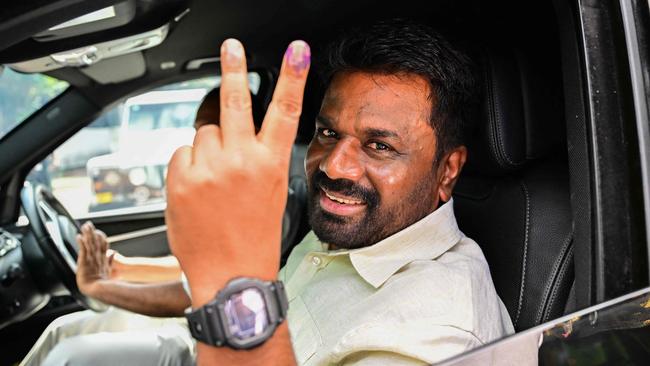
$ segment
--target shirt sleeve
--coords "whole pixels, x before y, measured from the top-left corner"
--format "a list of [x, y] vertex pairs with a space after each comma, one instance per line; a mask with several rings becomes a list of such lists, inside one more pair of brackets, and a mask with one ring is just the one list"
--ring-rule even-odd
[[181, 281], [183, 288], [187, 295], [190, 299], [191, 301], [191, 293], [188, 280], [184, 272], [181, 272]]
[[339, 365], [352, 366], [377, 366], [382, 365], [405, 366], [424, 365], [428, 365], [426, 362], [399, 354], [381, 351], [360, 351], [362, 352], [357, 352], [345, 358]]
[[475, 335], [468, 331], [451, 325], [428, 325], [426, 320], [417, 322], [395, 323], [379, 323], [365, 324], [350, 331], [343, 337], [334, 349], [334, 362], [346, 365], [383, 365], [387, 364], [408, 365], [418, 365], [436, 363], [457, 355], [483, 344]]

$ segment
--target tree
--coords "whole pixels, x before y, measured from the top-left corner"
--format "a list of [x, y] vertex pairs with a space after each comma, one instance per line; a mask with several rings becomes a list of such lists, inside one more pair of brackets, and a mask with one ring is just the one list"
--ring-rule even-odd
[[68, 87], [68, 83], [53, 78], [43, 74], [27, 74], [17, 72], [7, 67], [0, 75], [0, 138], [6, 134], [28, 117], [43, 106], [52, 99], [61, 93]]

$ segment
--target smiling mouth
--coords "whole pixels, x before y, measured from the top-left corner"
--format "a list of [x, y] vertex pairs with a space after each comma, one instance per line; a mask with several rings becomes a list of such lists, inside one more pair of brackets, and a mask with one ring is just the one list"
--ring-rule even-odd
[[355, 198], [345, 196], [328, 191], [321, 187], [320, 198], [320, 207], [325, 211], [340, 216], [354, 216], [363, 212], [367, 207], [366, 203], [362, 200]]
[[326, 195], [326, 197], [333, 201], [341, 204], [354, 205], [360, 205], [364, 204], [364, 202], [360, 200], [342, 196], [334, 194], [321, 187], [322, 192]]

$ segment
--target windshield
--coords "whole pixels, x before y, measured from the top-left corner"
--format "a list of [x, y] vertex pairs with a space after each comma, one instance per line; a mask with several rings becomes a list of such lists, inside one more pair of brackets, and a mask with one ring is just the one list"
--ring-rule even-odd
[[36, 111], [60, 94], [68, 87], [68, 83], [56, 79], [42, 74], [25, 74], [16, 72], [9, 68], [5, 68], [0, 74], [0, 139], [21, 123]]

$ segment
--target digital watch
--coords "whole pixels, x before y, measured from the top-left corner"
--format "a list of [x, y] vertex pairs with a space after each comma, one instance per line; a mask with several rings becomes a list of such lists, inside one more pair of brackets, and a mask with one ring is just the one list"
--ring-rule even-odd
[[219, 291], [213, 300], [197, 309], [186, 311], [186, 316], [192, 336], [199, 341], [209, 345], [221, 347], [225, 346], [237, 349], [250, 349], [260, 345], [272, 336], [275, 330], [286, 317], [288, 308], [288, 302], [283, 283], [279, 281], [270, 282], [252, 278], [235, 278], [227, 283], [225, 287]]

